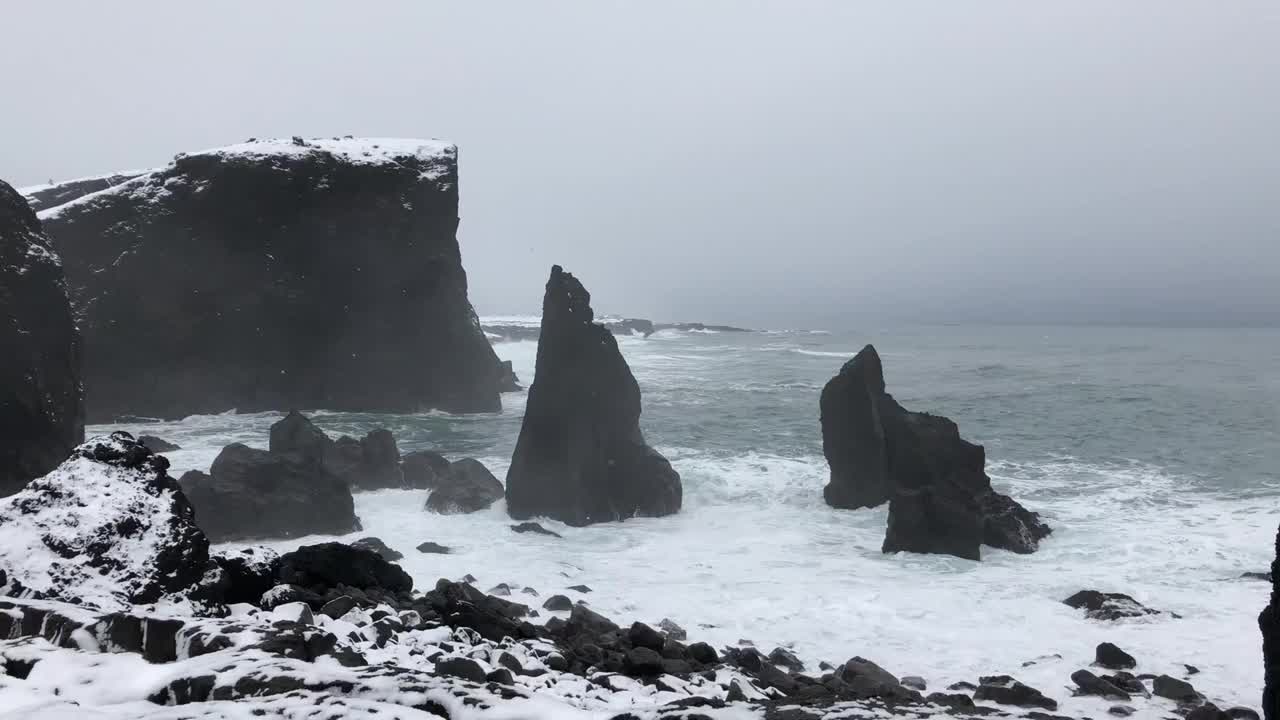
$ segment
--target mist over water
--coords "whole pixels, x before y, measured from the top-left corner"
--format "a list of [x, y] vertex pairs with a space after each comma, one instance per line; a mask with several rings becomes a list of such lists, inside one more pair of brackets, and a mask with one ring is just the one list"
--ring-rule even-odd
[[[1137, 656], [1144, 672], [1182, 674], [1182, 662], [1200, 667], [1195, 686], [1222, 704], [1253, 704], [1262, 681], [1256, 616], [1270, 590], [1266, 583], [1238, 579], [1241, 573], [1268, 569], [1280, 489], [1280, 331], [951, 326], [851, 332], [663, 333], [619, 340], [644, 394], [642, 428], [682, 475], [686, 502], [680, 515], [579, 528], [545, 522], [565, 539], [512, 534], [503, 502], [473, 515], [439, 516], [422, 511], [426, 492], [388, 490], [355, 496], [365, 531], [406, 554], [402, 563], [420, 587], [471, 572], [482, 590], [502, 582], [535, 587], [543, 598], [579, 582], [595, 589], [584, 597], [595, 609], [628, 621], [675, 619], [696, 638], [723, 645], [749, 638], [764, 650], [787, 643], [810, 665], [863, 654], [899, 674], [922, 674], [935, 687], [995, 672], [1011, 673], [1033, 686], [1054, 690], [1073, 670], [1091, 664], [1096, 643], [1113, 641]], [[843, 511], [826, 507], [820, 494], [827, 477], [818, 419], [818, 396], [825, 381], [867, 341], [878, 345], [889, 389], [907, 408], [945, 414], [957, 422], [964, 438], [985, 444], [993, 484], [1044, 516], [1056, 530], [1035, 555], [1021, 556], [985, 547], [982, 564], [949, 557], [880, 553], [887, 509]], [[404, 451], [431, 448], [453, 457], [475, 456], [503, 478], [518, 432], [526, 394], [505, 394], [503, 413], [472, 416], [313, 413], [315, 422], [332, 435], [388, 427]], [[197, 416], [144, 428], [184, 447], [169, 455], [177, 471], [207, 468], [222, 445], [236, 440], [262, 448], [277, 414]], [[1149, 606], [1182, 614], [1105, 624], [1089, 621], [1059, 601], [1083, 588], [1129, 593]], [[533, 378], [536, 341], [496, 344], [526, 384]], [[1104, 713], [1102, 700], [1065, 700], [1064, 712]], [[455, 548], [452, 555], [422, 555], [413, 548], [427, 539]], [[282, 550], [322, 538], [270, 542]]]

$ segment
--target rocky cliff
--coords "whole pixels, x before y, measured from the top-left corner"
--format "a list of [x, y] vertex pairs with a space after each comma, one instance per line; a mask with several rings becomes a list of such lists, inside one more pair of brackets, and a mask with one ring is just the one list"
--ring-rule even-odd
[[236, 409], [250, 411], [296, 407], [395, 412], [437, 408], [458, 412], [497, 411], [504, 370], [483, 335], [469, 300], [457, 239], [458, 177], [456, 147], [439, 141], [349, 138], [266, 140], [177, 156], [171, 165], [40, 213], [63, 258], [84, 337], [86, 402], [91, 421], [126, 415], [171, 417]]
[[524, 419], [507, 477], [506, 491], [509, 514], [518, 519], [544, 515], [574, 525], [625, 519], [636, 515], [659, 516], [679, 511], [683, 494], [678, 474], [664, 457], [646, 443], [639, 425], [641, 399], [639, 387], [609, 330], [594, 321], [589, 294], [576, 278], [555, 265], [546, 286], [534, 382], [530, 388]]
[[0, 431], [5, 438], [0, 444], [0, 497], [18, 491], [29, 481], [56, 468], [84, 438], [84, 418], [80, 380], [80, 338], [71, 316], [61, 262], [27, 202], [7, 184], [0, 180], [0, 388]]

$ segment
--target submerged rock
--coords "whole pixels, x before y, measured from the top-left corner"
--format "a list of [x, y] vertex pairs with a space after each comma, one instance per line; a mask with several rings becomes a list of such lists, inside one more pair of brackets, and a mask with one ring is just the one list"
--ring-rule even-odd
[[448, 473], [430, 494], [426, 503], [426, 510], [442, 514], [455, 514], [475, 512], [486, 508], [503, 497], [503, 486], [483, 464], [473, 458], [465, 458], [450, 464]]
[[524, 522], [510, 526], [513, 531], [520, 534], [529, 533], [544, 535], [557, 538], [563, 538], [560, 534], [545, 528], [540, 524], [533, 522]]
[[341, 585], [364, 590], [376, 588], [393, 593], [407, 593], [413, 589], [413, 579], [400, 567], [388, 561], [374, 551], [337, 542], [331, 542], [315, 545], [303, 546], [280, 557], [280, 581], [318, 592]]
[[176, 445], [158, 437], [149, 435], [139, 435], [136, 440], [154, 453], [161, 453], [180, 450], [180, 446]]
[[392, 562], [404, 558], [403, 554], [387, 546], [380, 538], [374, 537], [366, 537], [351, 543], [352, 547], [373, 551], [381, 556], [385, 560]]
[[1159, 614], [1160, 611], [1144, 606], [1129, 595], [1121, 593], [1107, 593], [1094, 590], [1082, 590], [1063, 600], [1064, 604], [1077, 609], [1084, 609], [1089, 619], [1112, 621], [1123, 618]]
[[219, 601], [206, 582], [217, 573], [210, 560], [208, 539], [195, 522], [195, 514], [179, 486], [167, 473], [168, 461], [138, 443], [126, 432], [116, 432], [109, 436], [95, 438], [76, 448], [73, 455], [49, 474], [33, 481], [13, 496], [0, 501], [0, 565], [7, 577], [8, 593], [60, 600], [103, 609], [121, 608], [133, 603], [153, 603], [168, 595], [204, 601]]
[[945, 417], [906, 410], [886, 392], [881, 360], [873, 346], [867, 345], [824, 386], [820, 401], [824, 452], [832, 474], [823, 496], [832, 507], [851, 509], [891, 503], [883, 551], [944, 553], [977, 560], [984, 544], [1021, 553], [1033, 552], [1051, 529], [1013, 499], [994, 491], [986, 474], [984, 448], [961, 439], [956, 424]]
[[470, 306], [458, 244], [458, 179], [456, 147], [436, 140], [349, 139], [263, 140], [177, 156], [171, 165], [40, 213], [62, 255], [85, 342], [85, 376], [90, 417], [98, 422], [124, 415], [170, 418], [233, 409], [250, 412], [296, 407], [410, 413], [431, 407], [457, 412], [498, 411], [503, 371]]
[[[19, 491], [29, 481], [53, 471], [84, 439], [84, 412], [81, 382], [81, 336], [72, 318], [61, 259], [25, 199], [0, 180], [0, 426], [5, 434], [0, 446], [0, 497]], [[139, 374], [129, 370], [121, 380], [133, 383]]]
[[358, 440], [345, 435], [327, 446], [324, 458], [324, 465], [327, 470], [343, 480], [352, 488], [366, 490], [404, 487], [404, 480], [400, 465], [400, 455], [394, 438], [388, 430], [379, 428], [368, 432], [365, 437]]
[[214, 542], [253, 538], [292, 537], [313, 534], [344, 534], [358, 529], [353, 498], [345, 482], [305, 458], [255, 449], [236, 443], [224, 448], [213, 462], [209, 474], [193, 471], [184, 474], [180, 482], [197, 513], [197, 521]]
[[637, 515], [660, 516], [679, 511], [683, 494], [678, 474], [664, 457], [646, 443], [639, 425], [641, 398], [639, 388], [610, 331], [594, 321], [589, 294], [576, 278], [554, 265], [546, 287], [534, 380], [529, 392], [524, 419], [508, 473], [506, 492], [508, 511], [516, 520], [545, 515], [574, 526], [621, 520]]
[[413, 451], [402, 456], [401, 465], [403, 480], [406, 487], [417, 489], [432, 489], [438, 486], [448, 475], [451, 462], [438, 453], [427, 451]]

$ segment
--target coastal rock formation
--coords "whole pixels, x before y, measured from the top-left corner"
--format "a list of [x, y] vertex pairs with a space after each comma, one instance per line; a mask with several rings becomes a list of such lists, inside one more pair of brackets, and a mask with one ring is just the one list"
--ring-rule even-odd
[[1265, 720], [1280, 720], [1280, 584], [1276, 584], [1274, 578], [1280, 578], [1280, 529], [1277, 529], [1275, 548], [1276, 553], [1271, 568], [1273, 583], [1269, 604], [1261, 611], [1258, 621], [1262, 636], [1262, 646], [1264, 665], [1264, 687], [1262, 699], [1262, 709]]
[[163, 596], [184, 595], [194, 599], [208, 592], [200, 587], [211, 570], [208, 539], [196, 524], [194, 514], [177, 482], [167, 474], [168, 461], [139, 444], [128, 433], [120, 432], [93, 439], [76, 448], [70, 458], [44, 477], [31, 481], [22, 491], [0, 502], [0, 575], [8, 579], [0, 594], [62, 600], [100, 609], [115, 609], [134, 604], [157, 602]]
[[18, 190], [25, 198], [33, 210], [39, 211], [65, 204], [90, 194], [111, 188], [144, 174], [147, 171], [126, 171], [99, 176], [89, 177], [22, 188]]
[[394, 438], [388, 429], [380, 428], [371, 431], [360, 440], [344, 435], [335, 442], [296, 409], [271, 426], [269, 448], [272, 453], [286, 455], [310, 465], [320, 465], [327, 472], [341, 479], [354, 489], [371, 489], [398, 488], [404, 486], [404, 477], [400, 467], [400, 455]]
[[402, 456], [401, 463], [402, 475], [405, 486], [415, 489], [433, 489], [449, 474], [450, 462], [440, 454], [430, 451], [413, 451]]
[[73, 303], [84, 337], [84, 375], [89, 419], [102, 422], [125, 414], [166, 418], [236, 409], [247, 412], [293, 407], [409, 413], [433, 407], [455, 412], [497, 411], [504, 373], [471, 308], [458, 245], [458, 176], [456, 147], [439, 141], [392, 139], [292, 139], [249, 142], [213, 150], [178, 155], [171, 165], [39, 213], [63, 257]]
[[426, 503], [426, 510], [442, 514], [468, 513], [485, 509], [504, 496], [503, 486], [483, 464], [473, 458], [464, 458], [449, 465], [448, 471], [440, 476]]
[[961, 439], [956, 424], [943, 416], [907, 411], [886, 392], [881, 360], [873, 346], [867, 345], [825, 385], [820, 399], [824, 451], [832, 474], [823, 494], [828, 504], [840, 508], [872, 507], [890, 501], [888, 526], [883, 551], [944, 553], [977, 560], [982, 543], [1020, 553], [1032, 553], [1051, 530], [1037, 516], [1010, 498], [994, 491], [985, 472], [985, 448]]
[[181, 450], [180, 446], [155, 436], [147, 435], [139, 435], [136, 440], [154, 453], [161, 453]]
[[[28, 481], [54, 470], [84, 438], [84, 415], [80, 377], [80, 337], [71, 315], [62, 265], [34, 212], [14, 189], [0, 180], [0, 349], [0, 425], [6, 437], [0, 444], [0, 497], [19, 491]], [[125, 383], [138, 376], [132, 372], [121, 380]]]
[[354, 513], [354, 502], [346, 482], [302, 456], [252, 449], [238, 442], [225, 447], [213, 462], [209, 474], [192, 470], [181, 477], [180, 484], [195, 509], [198, 523], [213, 542], [252, 538], [291, 537], [312, 534], [343, 534], [360, 528]]
[[574, 525], [620, 520], [637, 515], [660, 516], [679, 511], [683, 492], [678, 474], [664, 457], [646, 443], [639, 426], [641, 400], [639, 388], [610, 331], [593, 321], [590, 295], [576, 278], [555, 265], [546, 284], [534, 382], [530, 388], [524, 419], [507, 477], [506, 493], [509, 513], [518, 520], [543, 515]]

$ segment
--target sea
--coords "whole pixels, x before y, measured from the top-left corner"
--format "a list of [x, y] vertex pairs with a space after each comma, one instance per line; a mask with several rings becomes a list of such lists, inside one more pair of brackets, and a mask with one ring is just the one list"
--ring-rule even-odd
[[[1184, 677], [1218, 704], [1258, 707], [1264, 672], [1256, 616], [1268, 600], [1270, 585], [1241, 575], [1269, 570], [1280, 511], [1280, 330], [1053, 326], [917, 326], [727, 332], [667, 331], [618, 339], [643, 392], [642, 430], [682, 475], [685, 505], [678, 515], [575, 528], [543, 520], [564, 538], [513, 533], [502, 502], [471, 515], [442, 516], [423, 511], [427, 491], [387, 490], [357, 494], [356, 509], [365, 530], [342, 539], [375, 536], [406, 555], [400, 563], [424, 591], [441, 578], [475, 577], [481, 591], [504, 583], [540, 593], [514, 597], [537, 606], [549, 595], [562, 592], [621, 622], [671, 620], [715, 646], [789, 647], [812, 670], [856, 656], [869, 658], [897, 675], [922, 675], [933, 691], [984, 675], [1009, 674], [1061, 701], [1063, 711], [1100, 717], [1111, 703], [1069, 696], [1070, 673], [1092, 664], [1097, 643], [1111, 641], [1138, 658], [1137, 672]], [[818, 401], [823, 384], [868, 342], [877, 346], [889, 390], [906, 408], [943, 414], [956, 421], [964, 438], [985, 445], [992, 484], [1043, 516], [1055, 530], [1036, 554], [1020, 555], [985, 547], [981, 563], [940, 555], [882, 554], [887, 509], [836, 510], [822, 502], [828, 471], [821, 449]], [[505, 394], [501, 413], [459, 416], [433, 412], [410, 415], [351, 414], [311, 409], [312, 420], [333, 436], [388, 427], [404, 451], [431, 448], [453, 459], [476, 457], [503, 479], [520, 428], [526, 393]], [[183, 447], [169, 454], [175, 472], [207, 469], [221, 447], [233, 441], [264, 448], [277, 413], [228, 413], [173, 421], [92, 427], [90, 433], [121, 429], [158, 435]], [[1124, 593], [1168, 614], [1111, 622], [1090, 621], [1061, 601], [1082, 588]], [[534, 379], [536, 341], [494, 343], [526, 384]], [[330, 538], [315, 536], [265, 543], [282, 551]], [[427, 540], [450, 546], [450, 555], [421, 554], [414, 547]]]

